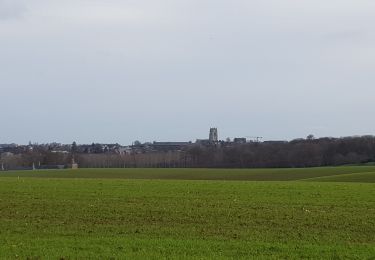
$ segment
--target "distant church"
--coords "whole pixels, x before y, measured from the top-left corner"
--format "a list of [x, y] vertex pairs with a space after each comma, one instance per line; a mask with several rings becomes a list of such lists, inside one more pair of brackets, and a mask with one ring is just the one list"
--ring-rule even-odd
[[209, 142], [214, 143], [218, 142], [218, 129], [216, 128], [210, 128], [209, 138]]

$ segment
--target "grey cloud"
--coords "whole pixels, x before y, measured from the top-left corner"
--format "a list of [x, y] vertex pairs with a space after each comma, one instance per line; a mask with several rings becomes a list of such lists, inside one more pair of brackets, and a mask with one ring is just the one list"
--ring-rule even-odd
[[0, 0], [0, 19], [16, 19], [23, 16], [28, 18], [14, 22], [0, 22], [0, 111], [11, 111], [1, 114], [0, 142], [59, 141], [70, 143], [74, 140], [81, 142], [120, 142], [126, 144], [138, 139], [142, 141], [167, 140], [192, 140], [205, 137], [210, 126], [218, 126], [221, 138], [240, 135], [258, 135], [270, 139], [288, 139], [305, 136], [311, 133], [317, 136], [338, 136], [375, 133], [375, 121], [369, 119], [375, 109], [374, 96], [375, 75], [373, 71], [375, 65], [374, 8], [374, 0], [316, 1], [274, 0], [110, 0]]
[[346, 30], [339, 30], [329, 33], [324, 34], [324, 38], [328, 39], [326, 40], [339, 41], [362, 41], [366, 39], [369, 35], [368, 31], [359, 29], [355, 30], [356, 29], [351, 30], [350, 29]]
[[22, 17], [22, 16], [26, 11], [27, 9], [25, 5], [21, 2], [14, 0], [0, 0], [0, 20], [4, 20], [15, 19]]

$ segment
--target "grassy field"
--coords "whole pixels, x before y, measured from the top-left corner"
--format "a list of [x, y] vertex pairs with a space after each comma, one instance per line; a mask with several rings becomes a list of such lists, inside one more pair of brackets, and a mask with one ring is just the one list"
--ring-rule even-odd
[[18, 171], [0, 172], [0, 177], [24, 177], [47, 178], [78, 178], [133, 179], [146, 179], [199, 180], [236, 180], [259, 181], [294, 181], [298, 180], [323, 181], [335, 181], [362, 182], [370, 182], [375, 183], [375, 166], [352, 166], [348, 167], [336, 167], [279, 169], [171, 169], [117, 169], [90, 169], [68, 170], [52, 170], [30, 171]]
[[303, 258], [356, 259], [375, 259], [375, 167], [348, 167], [301, 169], [227, 170], [187, 169], [121, 169], [62, 171], [8, 172], [0, 173], [0, 259], [61, 259], [125, 259], [191, 259], [241, 259], [299, 259]]

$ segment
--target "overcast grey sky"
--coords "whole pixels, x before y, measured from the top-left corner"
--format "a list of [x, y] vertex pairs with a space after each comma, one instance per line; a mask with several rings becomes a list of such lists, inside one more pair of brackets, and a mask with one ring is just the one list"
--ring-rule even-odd
[[74, 140], [80, 143], [103, 142], [116, 142], [128, 144], [134, 141], [193, 140], [207, 137], [209, 126], [218, 126], [220, 138], [239, 136], [263, 136], [267, 139], [288, 139], [305, 136], [311, 133], [317, 136], [337, 136], [375, 134], [375, 122], [373, 114], [375, 108], [375, 0], [133, 0], [0, 0], [0, 142], [59, 142], [70, 143]]

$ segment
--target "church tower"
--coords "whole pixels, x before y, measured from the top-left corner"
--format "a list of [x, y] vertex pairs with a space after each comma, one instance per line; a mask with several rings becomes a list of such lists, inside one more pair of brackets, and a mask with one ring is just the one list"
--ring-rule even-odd
[[210, 142], [214, 143], [218, 142], [218, 132], [217, 128], [210, 128], [209, 139]]

